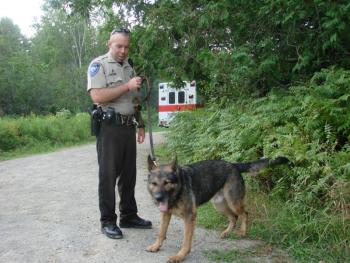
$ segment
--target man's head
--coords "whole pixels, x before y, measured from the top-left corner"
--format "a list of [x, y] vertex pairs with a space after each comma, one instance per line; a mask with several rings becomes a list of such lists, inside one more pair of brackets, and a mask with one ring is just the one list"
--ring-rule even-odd
[[126, 29], [116, 29], [111, 32], [111, 34], [108, 43], [109, 50], [113, 58], [118, 62], [122, 62], [127, 58], [130, 40], [130, 31]]

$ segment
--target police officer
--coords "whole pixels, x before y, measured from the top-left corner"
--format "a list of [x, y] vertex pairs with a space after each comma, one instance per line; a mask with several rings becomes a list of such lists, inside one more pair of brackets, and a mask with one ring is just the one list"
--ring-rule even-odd
[[123, 237], [122, 232], [117, 225], [117, 216], [115, 212], [115, 187], [117, 183], [120, 200], [119, 205], [120, 216], [119, 223], [120, 228], [141, 228], [145, 229], [153, 227], [151, 222], [140, 218], [137, 214], [137, 207], [135, 199], [134, 192], [136, 181], [136, 141], [135, 130], [137, 127], [137, 139], [138, 143], [143, 143], [145, 136], [144, 124], [138, 111], [140, 100], [139, 88], [141, 87], [142, 79], [136, 75], [128, 60], [128, 52], [130, 40], [130, 31], [126, 29], [116, 29], [111, 32], [108, 44], [109, 50], [107, 54], [98, 57], [91, 62], [88, 71], [88, 82], [87, 87], [93, 102], [102, 108], [101, 126], [97, 138], [97, 152], [99, 168], [99, 183], [98, 188], [101, 229], [102, 233], [111, 238], [118, 239]]

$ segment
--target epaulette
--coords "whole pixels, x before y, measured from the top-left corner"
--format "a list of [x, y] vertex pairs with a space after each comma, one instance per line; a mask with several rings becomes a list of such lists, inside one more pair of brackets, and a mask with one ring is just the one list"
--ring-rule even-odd
[[105, 55], [103, 55], [97, 58], [101, 61], [107, 59], [108, 59], [108, 57], [105, 53]]

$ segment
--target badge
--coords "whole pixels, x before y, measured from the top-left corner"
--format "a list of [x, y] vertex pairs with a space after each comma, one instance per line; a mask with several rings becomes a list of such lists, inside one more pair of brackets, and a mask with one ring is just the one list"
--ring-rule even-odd
[[111, 74], [110, 72], [109, 76], [117, 75], [117, 73], [112, 69]]
[[89, 73], [91, 78], [92, 77], [95, 76], [98, 72], [100, 68], [100, 64], [98, 63], [95, 63], [91, 64], [91, 65], [89, 69]]

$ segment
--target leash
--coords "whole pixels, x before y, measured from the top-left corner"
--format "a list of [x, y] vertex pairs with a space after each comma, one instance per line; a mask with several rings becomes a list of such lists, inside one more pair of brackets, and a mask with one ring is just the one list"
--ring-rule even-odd
[[[157, 166], [153, 140], [152, 130], [151, 111], [150, 103], [149, 99], [151, 94], [151, 87], [149, 81], [149, 79], [145, 76], [140, 76], [142, 79], [142, 85], [145, 81], [146, 82], [145, 91], [146, 89], [146, 94], [142, 101], [146, 102], [147, 111], [148, 125], [149, 136], [151, 152], [150, 155], [150, 157], [155, 166]], [[134, 64], [132, 60], [129, 57], [128, 61], [131, 66], [134, 70], [135, 76], [136, 74], [136, 72], [134, 68]]]
[[150, 99], [151, 91], [151, 87], [149, 81], [149, 80], [146, 76], [142, 76], [142, 82], [146, 82], [146, 85], [144, 86], [146, 91], [146, 94], [143, 100], [146, 104], [147, 109], [148, 127], [149, 134], [150, 146], [151, 150], [150, 157], [154, 164], [157, 165], [156, 162], [156, 158], [154, 148], [153, 138], [152, 129], [151, 112]]

